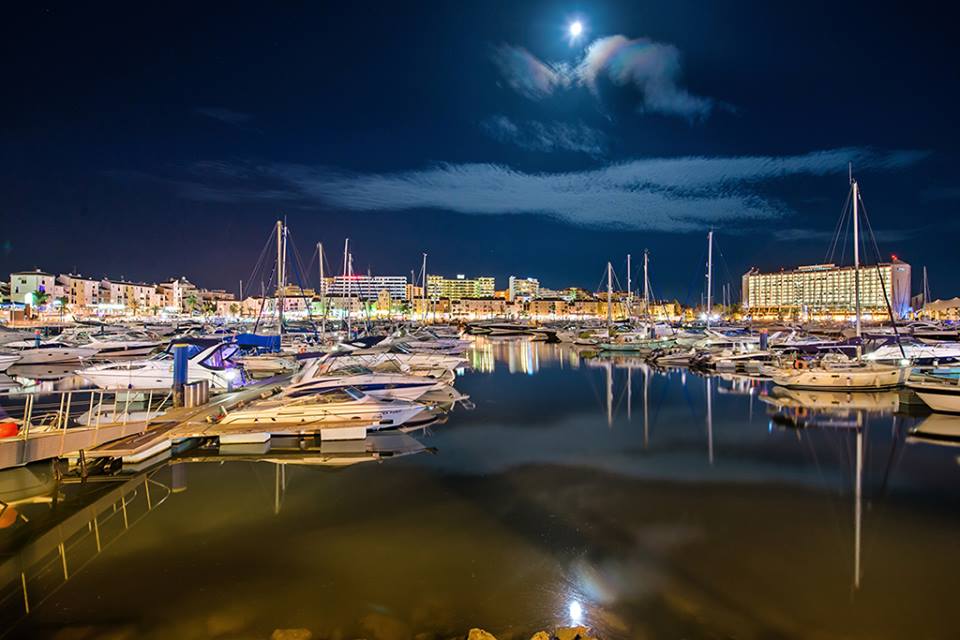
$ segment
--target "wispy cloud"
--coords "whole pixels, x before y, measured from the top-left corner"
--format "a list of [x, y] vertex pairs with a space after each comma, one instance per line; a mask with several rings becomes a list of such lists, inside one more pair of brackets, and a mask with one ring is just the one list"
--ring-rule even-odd
[[680, 51], [674, 45], [655, 42], [646, 38], [629, 39], [621, 34], [595, 40], [587, 48], [581, 60], [575, 65], [543, 62], [524, 48], [501, 44], [493, 50], [492, 58], [508, 85], [522, 95], [537, 100], [550, 96], [556, 91], [573, 87], [584, 87], [599, 96], [599, 80], [604, 79], [616, 86], [634, 88], [640, 96], [638, 111], [680, 116], [693, 120], [707, 117], [717, 104], [713, 99], [695, 95], [681, 86], [682, 65]]
[[226, 124], [239, 127], [247, 123], [252, 119], [252, 115], [222, 108], [203, 107], [194, 109], [195, 113], [218, 121]]
[[496, 140], [530, 150], [547, 152], [566, 151], [578, 152], [593, 156], [600, 156], [605, 153], [607, 146], [606, 136], [601, 132], [582, 123], [523, 121], [515, 121], [502, 114], [485, 119], [481, 124], [483, 131]]
[[568, 84], [569, 80], [568, 73], [561, 67], [555, 67], [541, 61], [524, 48], [504, 44], [493, 48], [491, 58], [499, 69], [506, 83], [514, 90], [528, 98], [538, 100], [550, 95], [559, 87]]
[[681, 58], [679, 50], [674, 45], [657, 43], [645, 38], [629, 39], [619, 34], [594, 41], [587, 49], [585, 57], [577, 68], [578, 79], [596, 94], [598, 77], [605, 76], [613, 83], [620, 86], [633, 85], [643, 97], [639, 110], [692, 118], [702, 118], [708, 116], [714, 105], [713, 99], [696, 96], [680, 86]]
[[[832, 241], [837, 231], [830, 231], [822, 229], [790, 228], [779, 228], [772, 231], [772, 236], [776, 239], [782, 241], [810, 241], [824, 243]], [[910, 229], [888, 229], [882, 230], [876, 229], [872, 230], [876, 240], [881, 243], [901, 242], [922, 235], [923, 229], [912, 228]], [[850, 230], [845, 228], [845, 234], [849, 237]], [[848, 238], [848, 242], [852, 241]]]
[[763, 195], [761, 187], [773, 180], [799, 175], [820, 176], [845, 173], [851, 160], [862, 171], [895, 169], [915, 164], [927, 154], [917, 151], [882, 151], [860, 148], [845, 148], [791, 156], [693, 157], [636, 160], [587, 171], [552, 173], [527, 173], [494, 164], [444, 164], [422, 170], [368, 174], [342, 172], [323, 167], [282, 164], [238, 166], [213, 162], [197, 167], [197, 179], [181, 186], [183, 194], [192, 198], [225, 202], [255, 200], [292, 203], [304, 206], [326, 205], [357, 211], [434, 209], [475, 215], [544, 214], [573, 224], [667, 231], [685, 231], [717, 225], [783, 217], [791, 213], [789, 206]]

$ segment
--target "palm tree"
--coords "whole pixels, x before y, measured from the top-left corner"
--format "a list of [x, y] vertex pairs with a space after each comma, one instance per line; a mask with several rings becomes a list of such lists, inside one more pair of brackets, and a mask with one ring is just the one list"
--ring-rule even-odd
[[238, 304], [234, 303], [232, 303], [229, 307], [229, 312], [234, 316], [238, 316], [240, 308]]
[[56, 300], [59, 306], [60, 315], [60, 319], [62, 322], [66, 307], [68, 303], [68, 298], [65, 296], [59, 296]]
[[46, 304], [49, 299], [49, 294], [42, 290], [38, 289], [32, 293], [32, 298], [34, 310], [37, 311], [44, 305]]
[[184, 302], [188, 312], [192, 313], [198, 304], [198, 299], [196, 295], [192, 293], [185, 298]]

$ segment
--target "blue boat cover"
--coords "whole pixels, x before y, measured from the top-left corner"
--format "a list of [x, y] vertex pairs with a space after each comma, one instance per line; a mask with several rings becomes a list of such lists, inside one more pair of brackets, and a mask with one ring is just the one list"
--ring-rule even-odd
[[236, 335], [236, 342], [238, 346], [248, 348], [252, 347], [271, 352], [280, 352], [281, 340], [280, 335], [261, 335], [250, 333], [244, 333]]

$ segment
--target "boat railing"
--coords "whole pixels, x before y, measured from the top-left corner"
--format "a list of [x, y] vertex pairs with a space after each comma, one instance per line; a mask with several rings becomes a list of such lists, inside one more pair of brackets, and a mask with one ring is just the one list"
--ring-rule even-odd
[[6, 398], [24, 397], [22, 407], [8, 407], [8, 416], [12, 409], [16, 415], [10, 416], [18, 426], [18, 433], [0, 439], [0, 441], [15, 439], [28, 440], [32, 435], [49, 434], [79, 428], [98, 430], [103, 426], [124, 425], [133, 422], [148, 424], [155, 418], [161, 415], [173, 405], [173, 394], [170, 388], [155, 389], [89, 389], [11, 394]]

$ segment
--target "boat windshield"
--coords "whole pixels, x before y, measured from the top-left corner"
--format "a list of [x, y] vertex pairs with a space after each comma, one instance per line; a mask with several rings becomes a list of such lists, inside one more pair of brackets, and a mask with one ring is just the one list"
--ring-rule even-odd
[[351, 387], [346, 387], [319, 391], [298, 401], [298, 404], [331, 404], [353, 402], [363, 398], [363, 393]]

